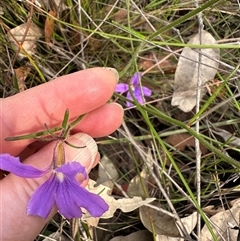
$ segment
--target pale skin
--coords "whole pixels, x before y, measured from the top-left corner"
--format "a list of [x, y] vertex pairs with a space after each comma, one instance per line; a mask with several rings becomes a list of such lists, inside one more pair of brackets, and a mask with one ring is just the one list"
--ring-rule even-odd
[[[93, 68], [62, 77], [10, 97], [4, 99], [0, 99], [0, 153], [8, 153], [14, 156], [17, 156], [24, 151], [21, 159], [25, 163], [32, 165], [38, 168], [46, 168], [51, 162], [53, 153], [54, 143], [50, 143], [39, 149], [39, 145], [35, 148], [35, 139], [21, 141], [7, 142], [3, 139], [7, 137], [26, 134], [43, 130], [43, 124], [47, 123], [49, 127], [59, 126], [63, 118], [65, 110], [69, 109], [71, 119], [73, 120], [83, 113], [88, 113], [81, 123], [74, 128], [74, 133], [83, 132], [93, 137], [100, 137], [108, 135], [117, 129], [121, 124], [123, 116], [123, 110], [121, 106], [115, 103], [107, 103], [114, 91], [117, 82], [115, 73], [107, 69], [99, 68]], [[31, 216], [27, 216], [26, 211], [28, 201], [35, 189], [45, 181], [47, 177], [43, 177], [35, 179], [26, 179], [10, 174], [0, 181], [0, 240], [9, 241], [17, 240], [20, 241], [32, 241], [39, 233], [44, 226], [53, 216], [58, 211], [54, 208], [46, 221], [40, 217]], [[66, 146], [66, 156], [74, 158], [77, 154], [77, 150]], [[99, 155], [94, 163], [86, 162], [82, 164], [89, 170], [95, 166], [99, 160]], [[79, 144], [78, 136], [77, 134], [70, 137], [70, 142], [75, 145]], [[84, 181], [83, 185], [88, 184]]]

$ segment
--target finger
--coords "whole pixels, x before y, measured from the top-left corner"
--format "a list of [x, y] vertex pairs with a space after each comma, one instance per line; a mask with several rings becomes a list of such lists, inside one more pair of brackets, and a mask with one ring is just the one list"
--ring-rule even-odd
[[123, 107], [116, 103], [111, 103], [103, 106], [87, 114], [87, 116], [74, 128], [73, 133], [80, 132], [86, 133], [87, 134], [95, 138], [100, 137], [106, 136], [110, 134], [116, 130], [121, 125], [123, 117]]
[[[123, 110], [122, 106], [116, 103], [109, 103], [111, 104], [106, 104], [95, 110], [87, 114], [85, 118], [71, 131], [71, 134], [75, 134], [81, 132], [85, 133], [95, 138], [100, 137], [106, 136], [112, 133], [113, 132], [121, 125], [123, 117]], [[47, 144], [47, 143], [39, 140], [32, 143], [25, 148], [19, 155], [20, 159], [24, 160]]]
[[[11, 97], [5, 99], [0, 103], [1, 109], [0, 114], [1, 132], [2, 130], [1, 136], [3, 139], [9, 136], [21, 135], [38, 131], [44, 129], [43, 123], [47, 123], [51, 127], [55, 126], [60, 124], [67, 108], [70, 112], [70, 118], [75, 118], [80, 115], [98, 108], [107, 102], [113, 93], [116, 85], [116, 73], [107, 69], [99, 68], [94, 68], [77, 72], [69, 75], [63, 76], [47, 83], [30, 89]], [[3, 141], [3, 144], [0, 148], [0, 152], [8, 152], [12, 154], [17, 154], [33, 140], [24, 140], [26, 141], [8, 142]]]
[[[1, 199], [0, 218], [0, 224], [5, 228], [1, 230], [1, 238], [6, 241], [15, 240], [33, 240], [45, 225], [53, 216], [56, 212], [56, 207], [54, 207], [47, 220], [34, 216], [28, 216], [26, 215], [28, 201], [33, 193], [38, 187], [40, 185], [47, 180], [48, 176], [34, 179], [26, 179], [18, 177], [12, 174], [10, 174], [1, 181], [1, 190], [4, 194]], [[99, 156], [89, 136], [77, 134], [71, 137], [70, 137], [68, 141], [77, 146], [81, 146], [86, 145], [86, 148], [76, 149], [69, 146], [65, 146], [66, 157], [67, 161], [79, 161], [89, 171], [96, 163], [96, 158], [99, 159]], [[33, 155], [26, 160], [24, 163], [32, 165], [38, 168], [44, 169], [52, 162], [53, 150], [55, 143], [51, 143]], [[16, 220], [21, 220], [21, 225], [15, 225]], [[89, 148], [89, 150], [85, 149]]]

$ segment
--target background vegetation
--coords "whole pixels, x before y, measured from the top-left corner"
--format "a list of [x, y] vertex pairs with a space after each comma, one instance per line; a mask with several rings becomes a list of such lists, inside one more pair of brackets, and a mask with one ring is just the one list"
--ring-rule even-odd
[[[214, 207], [211, 211], [205, 212], [208, 217], [221, 210], [229, 208], [231, 201], [239, 197], [239, 166], [234, 165], [231, 159], [239, 160], [239, 148], [219, 132], [218, 128], [226, 130], [234, 136], [239, 136], [239, 109], [239, 76], [240, 6], [238, 0], [226, 1], [222, 0], [198, 1], [199, 7], [192, 1], [143, 0], [133, 1], [108, 0], [92, 1], [85, 0], [47, 1], [22, 1], [11, 0], [0, 2], [0, 67], [0, 89], [1, 97], [7, 97], [50, 80], [54, 78], [84, 69], [99, 66], [115, 67], [120, 72], [120, 82], [128, 83], [133, 74], [138, 71], [144, 72], [142, 83], [154, 92], [147, 100], [146, 105], [126, 109], [123, 126], [109, 137], [98, 140], [100, 153], [113, 162], [119, 174], [113, 193], [116, 197], [124, 197], [122, 190], [126, 190], [132, 178], [140, 174], [143, 167], [149, 165], [146, 160], [151, 159], [152, 171], [143, 179], [149, 183], [146, 197], [155, 197], [164, 209], [170, 211], [169, 202], [171, 202], [179, 217], [187, 216], [197, 209], [196, 165], [196, 155], [194, 139], [199, 139], [202, 153], [200, 170], [201, 176], [201, 210], [210, 205]], [[185, 46], [192, 35], [197, 33], [199, 29], [198, 13], [202, 13], [204, 29], [211, 33], [221, 46], [221, 54], [219, 68], [215, 80], [209, 84], [210, 90], [201, 102], [200, 107], [207, 103], [207, 108], [203, 113], [197, 114], [193, 111], [186, 113], [171, 105], [174, 77], [181, 49]], [[108, 240], [119, 235], [126, 235], [138, 230], [144, 229], [137, 212], [124, 214], [119, 211], [112, 219], [103, 221], [99, 226], [101, 231], [95, 231], [95, 240]], [[22, 24], [34, 22], [42, 31], [33, 55], [19, 58], [20, 44], [17, 51], [9, 40], [9, 30]], [[41, 240], [64, 225], [64, 234], [69, 233], [71, 225], [68, 221], [63, 223], [57, 215], [36, 240]], [[111, 99], [127, 107], [124, 95], [115, 94]], [[200, 134], [196, 132], [194, 126], [196, 117], [199, 117]], [[81, 232], [89, 235], [87, 226], [82, 223]], [[98, 170], [94, 170], [91, 178], [96, 178]], [[161, 188], [167, 193], [168, 201], [162, 192]], [[202, 219], [202, 225], [207, 220]], [[208, 99], [215, 94], [214, 98]]]

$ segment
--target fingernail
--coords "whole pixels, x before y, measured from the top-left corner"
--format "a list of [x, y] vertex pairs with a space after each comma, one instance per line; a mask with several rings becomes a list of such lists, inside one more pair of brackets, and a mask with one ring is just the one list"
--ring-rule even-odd
[[78, 133], [68, 138], [70, 139], [67, 141], [74, 145], [83, 148], [78, 148], [74, 150], [74, 148], [66, 146], [65, 148], [66, 156], [67, 160], [72, 160], [80, 162], [83, 166], [85, 166], [88, 172], [90, 171], [92, 167], [95, 162], [98, 151], [97, 145], [93, 138], [86, 134], [82, 133]]
[[119, 80], [119, 75], [117, 70], [115, 68], [107, 67], [103, 67], [103, 69], [106, 69], [110, 71], [115, 75], [116, 80], [117, 84]]

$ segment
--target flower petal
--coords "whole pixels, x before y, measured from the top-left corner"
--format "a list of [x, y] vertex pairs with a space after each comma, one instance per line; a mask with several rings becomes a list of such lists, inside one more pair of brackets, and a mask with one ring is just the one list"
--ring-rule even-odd
[[[133, 99], [130, 93], [131, 92], [127, 92], [126, 98], [133, 101]], [[132, 107], [133, 105], [133, 104], [127, 101], [126, 104], [127, 107]], [[134, 95], [134, 92], [133, 93]]]
[[82, 166], [79, 162], [73, 161], [72, 162], [66, 163], [66, 164], [55, 169], [56, 172], [60, 172], [69, 177], [70, 178], [75, 178], [75, 176], [79, 173], [83, 174], [84, 178], [87, 179], [88, 177], [85, 167]]
[[38, 169], [26, 164], [22, 164], [19, 159], [19, 157], [14, 157], [9, 154], [0, 154], [0, 169], [3, 170], [10, 172], [20, 177], [29, 178], [36, 178], [40, 177], [44, 175], [50, 171], [50, 167], [49, 167], [44, 170], [42, 170]]
[[142, 91], [145, 97], [146, 96], [151, 96], [152, 95], [152, 91], [148, 88], [144, 86], [142, 87]]
[[135, 95], [134, 95], [137, 101], [141, 106], [145, 101], [144, 97], [141, 95], [143, 94], [135, 93]]
[[141, 86], [135, 88], [135, 93], [142, 94], [145, 96], [151, 96], [152, 92], [150, 89], [144, 86], [140, 87]]
[[78, 206], [81, 207], [85, 208], [93, 217], [100, 217], [103, 213], [107, 211], [109, 207], [108, 206], [106, 202], [98, 195], [91, 193], [84, 188], [78, 185], [78, 183], [74, 180], [66, 179], [68, 187], [69, 193], [71, 193], [71, 198], [73, 198]]
[[54, 173], [47, 181], [40, 186], [38, 188], [33, 194], [30, 199], [27, 208], [27, 214], [29, 215], [40, 216], [45, 219], [48, 217], [54, 204], [54, 200], [55, 194], [59, 184], [59, 180], [56, 177]]
[[115, 88], [115, 92], [119, 93], [123, 93], [129, 90], [129, 85], [124, 83], [119, 83], [121, 84], [117, 84]]
[[137, 87], [138, 86], [142, 76], [142, 73], [141, 72], [137, 72], [132, 76], [131, 80], [131, 84], [135, 87]]
[[68, 177], [64, 177], [64, 178], [63, 182], [60, 182], [56, 192], [55, 201], [58, 209], [61, 214], [66, 218], [79, 218], [82, 216], [82, 212], [80, 208], [77, 204], [72, 196], [71, 189], [69, 186], [69, 182], [71, 182], [71, 181]]

